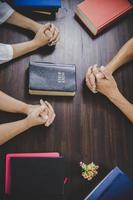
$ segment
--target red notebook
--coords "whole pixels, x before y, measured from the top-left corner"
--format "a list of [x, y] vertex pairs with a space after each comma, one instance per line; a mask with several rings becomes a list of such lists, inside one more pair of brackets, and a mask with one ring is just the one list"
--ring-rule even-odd
[[94, 35], [98, 34], [100, 32], [109, 25], [114, 22], [126, 13], [133, 8], [133, 6], [127, 1], [129, 0], [85, 0], [85, 1], [78, 5], [76, 11], [77, 16], [81, 19], [81, 20]]
[[52, 158], [60, 157], [59, 153], [55, 152], [51, 153], [21, 153], [7, 154], [6, 157], [6, 167], [5, 182], [5, 192], [6, 194], [10, 194], [10, 184], [11, 180], [10, 169], [10, 164], [11, 158], [16, 158], [14, 157], [23, 158], [28, 158], [26, 157], [34, 158], [39, 157], [50, 158], [54, 157]]

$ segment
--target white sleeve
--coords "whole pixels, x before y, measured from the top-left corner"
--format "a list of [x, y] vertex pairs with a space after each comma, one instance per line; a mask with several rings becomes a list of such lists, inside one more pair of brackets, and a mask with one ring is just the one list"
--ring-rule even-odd
[[3, 2], [0, 1], [0, 24], [4, 23], [13, 13], [14, 11], [15, 10], [11, 8], [7, 3]]
[[5, 44], [0, 43], [0, 64], [7, 62], [13, 59], [13, 49], [11, 45]]

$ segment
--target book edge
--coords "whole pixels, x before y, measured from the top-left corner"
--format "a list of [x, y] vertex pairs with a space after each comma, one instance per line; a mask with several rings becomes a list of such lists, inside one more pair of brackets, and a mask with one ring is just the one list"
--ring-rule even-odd
[[39, 95], [54, 96], [75, 96], [76, 92], [64, 92], [60, 91], [62, 92], [58, 91], [49, 91], [39, 90], [35, 90], [29, 89], [29, 94], [34, 95]]

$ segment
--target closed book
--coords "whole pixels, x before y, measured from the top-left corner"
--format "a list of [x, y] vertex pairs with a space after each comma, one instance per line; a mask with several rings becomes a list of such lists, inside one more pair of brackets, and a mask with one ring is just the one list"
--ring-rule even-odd
[[76, 81], [76, 67], [74, 64], [70, 65], [60, 64], [47, 63], [37, 62], [30, 62], [29, 71], [29, 93], [33, 95], [43, 95], [62, 96], [74, 96], [77, 88]]
[[132, 180], [124, 173], [117, 167], [113, 169], [98, 185], [84, 200], [133, 200], [133, 180]]
[[85, 0], [77, 6], [76, 11], [76, 13], [77, 15], [90, 31], [95, 35], [96, 35], [112, 23], [119, 19], [122, 16], [126, 13], [133, 8], [133, 7], [129, 1], [127, 0], [92, 0]]
[[48, 9], [52, 9], [59, 10], [57, 9], [61, 8], [61, 0], [29, 0], [31, 1], [25, 0], [12, 0], [12, 3], [15, 7], [20, 8], [33, 8]]
[[51, 157], [47, 158], [41, 157], [16, 157], [12, 158], [11, 157], [10, 166], [11, 179], [10, 188], [10, 197], [13, 198], [18, 199], [16, 198], [23, 199], [41, 199], [39, 198], [46, 199], [52, 199], [54, 198], [61, 199], [63, 198], [64, 190], [64, 158], [60, 157]]
[[33, 158], [39, 157], [46, 158], [44, 157], [48, 158], [51, 157], [49, 158], [54, 157], [60, 157], [59, 153], [57, 152], [49, 152], [45, 153], [11, 153], [6, 155], [6, 165], [5, 180], [5, 194], [8, 194], [9, 196], [10, 192], [11, 176], [11, 169], [10, 171], [11, 165], [10, 167], [11, 163], [11, 159], [14, 158], [30, 158], [28, 157]]

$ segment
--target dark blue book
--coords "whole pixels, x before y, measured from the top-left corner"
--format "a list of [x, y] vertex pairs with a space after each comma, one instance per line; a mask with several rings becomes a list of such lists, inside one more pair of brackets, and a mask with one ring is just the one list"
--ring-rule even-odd
[[76, 77], [76, 66], [73, 64], [57, 64], [53, 63], [37, 62], [30, 62], [29, 69], [29, 94], [34, 95], [43, 95], [62, 96], [74, 96], [76, 92], [77, 88]]
[[39, 9], [37, 8], [46, 9], [57, 9], [61, 7], [61, 0], [12, 0], [14, 6], [19, 7], [24, 7], [22, 8], [26, 7], [33, 8]]
[[84, 200], [133, 200], [133, 180], [132, 180], [124, 173], [117, 167], [113, 169], [98, 185]]

